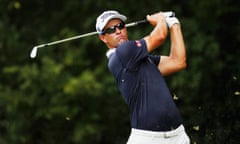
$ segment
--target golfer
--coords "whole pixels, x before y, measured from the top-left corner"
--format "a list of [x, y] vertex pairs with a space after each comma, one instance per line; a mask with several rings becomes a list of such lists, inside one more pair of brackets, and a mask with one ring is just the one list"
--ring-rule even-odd
[[[113, 10], [103, 12], [97, 19], [96, 24], [96, 29], [99, 34], [100, 40], [105, 43], [109, 49], [106, 54], [109, 60], [108, 67], [115, 79], [121, 93], [130, 110], [131, 122], [131, 133], [129, 138], [127, 144], [189, 144], [190, 140], [185, 131], [180, 114], [174, 102], [170, 92], [162, 76], [168, 75], [186, 68], [186, 55], [185, 46], [180, 26], [179, 21], [176, 17], [165, 17], [162, 11], [151, 15], [147, 15], [147, 21], [154, 26], [152, 32], [148, 35], [138, 40], [128, 40], [128, 34], [125, 25], [126, 17], [118, 12]], [[171, 43], [170, 52], [168, 56], [152, 55], [150, 53], [164, 43], [165, 40], [168, 34], [168, 29], [169, 27]]]

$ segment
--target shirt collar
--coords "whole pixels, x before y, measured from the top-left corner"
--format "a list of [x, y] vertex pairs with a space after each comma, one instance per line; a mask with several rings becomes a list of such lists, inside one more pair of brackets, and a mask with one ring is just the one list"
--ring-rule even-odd
[[109, 49], [106, 53], [107, 58], [109, 59], [112, 54], [115, 53], [116, 49], [117, 48], [111, 48], [113, 49]]

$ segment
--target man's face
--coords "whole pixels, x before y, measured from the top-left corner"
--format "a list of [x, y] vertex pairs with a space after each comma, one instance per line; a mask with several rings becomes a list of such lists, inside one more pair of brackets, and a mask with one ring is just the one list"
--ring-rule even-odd
[[109, 21], [106, 25], [104, 29], [106, 32], [105, 34], [101, 35], [100, 34], [100, 39], [110, 48], [115, 48], [123, 42], [128, 40], [127, 30], [125, 26], [123, 27], [121, 26], [123, 25], [119, 24], [123, 22], [119, 19], [113, 19]]

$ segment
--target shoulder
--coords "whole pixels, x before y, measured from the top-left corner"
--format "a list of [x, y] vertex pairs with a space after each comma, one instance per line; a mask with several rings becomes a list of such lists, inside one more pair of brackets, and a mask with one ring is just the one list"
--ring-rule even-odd
[[146, 46], [145, 40], [141, 39], [143, 40], [130, 40], [123, 43], [116, 49], [116, 52], [119, 57], [121, 60], [126, 62], [130, 60], [130, 59], [134, 62], [136, 62], [145, 57], [149, 54], [148, 53]]
[[146, 49], [146, 43], [144, 39], [140, 39], [142, 40], [129, 40], [119, 45], [119, 48], [118, 46], [117, 51], [121, 52], [122, 53], [134, 53], [140, 50], [145, 49]]
[[135, 47], [133, 48], [137, 47], [135, 48], [140, 47], [145, 47], [146, 45], [146, 43], [144, 39], [140, 39], [142, 40], [129, 40], [125, 42], [123, 42], [120, 46], [119, 44], [119, 48], [124, 47]]

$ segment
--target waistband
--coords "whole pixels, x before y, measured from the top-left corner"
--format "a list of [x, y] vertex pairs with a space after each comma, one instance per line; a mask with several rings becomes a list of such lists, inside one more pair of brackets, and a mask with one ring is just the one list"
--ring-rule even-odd
[[135, 135], [139, 135], [147, 137], [158, 138], [168, 138], [176, 136], [182, 133], [183, 132], [185, 132], [185, 129], [183, 125], [180, 125], [179, 127], [173, 130], [164, 132], [152, 131], [144, 130], [136, 129], [132, 128], [131, 130], [131, 134]]

